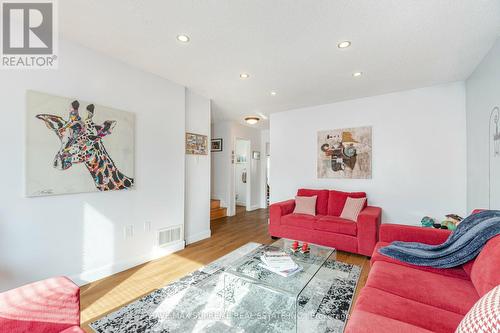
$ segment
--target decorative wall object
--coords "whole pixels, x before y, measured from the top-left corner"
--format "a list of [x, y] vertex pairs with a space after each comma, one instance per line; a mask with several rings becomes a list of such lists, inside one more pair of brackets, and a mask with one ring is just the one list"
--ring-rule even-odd
[[491, 112], [490, 119], [490, 125], [493, 120], [493, 124], [489, 126], [491, 127], [489, 128], [494, 127], [494, 131], [493, 136], [490, 132], [490, 136], [492, 136], [493, 143], [493, 157], [500, 157], [500, 133], [499, 129], [500, 121], [500, 111], [499, 107], [495, 107]]
[[253, 151], [252, 156], [252, 158], [256, 160], [260, 160], [260, 152], [258, 151]]
[[134, 114], [81, 101], [32, 91], [27, 91], [26, 196], [36, 196], [129, 189], [134, 186], [134, 140], [135, 118]]
[[207, 155], [208, 153], [208, 139], [206, 135], [202, 135], [190, 133], [186, 133], [186, 154], [201, 155]]
[[211, 152], [222, 152], [223, 150], [223, 140], [222, 138], [218, 138], [216, 139], [212, 139], [211, 142]]
[[318, 132], [318, 151], [317, 172], [318, 178], [336, 178], [359, 179], [369, 179], [372, 175], [372, 127], [360, 127], [358, 128], [352, 128], [338, 129]]

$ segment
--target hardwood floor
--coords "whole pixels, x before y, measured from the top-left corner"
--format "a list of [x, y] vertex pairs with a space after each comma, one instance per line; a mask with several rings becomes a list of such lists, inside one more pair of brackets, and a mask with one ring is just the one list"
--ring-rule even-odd
[[[81, 318], [82, 328], [87, 332], [93, 332], [88, 325], [95, 320], [171, 282], [176, 280], [249, 242], [270, 243], [274, 241], [267, 235], [267, 227], [268, 211], [263, 209], [249, 212], [238, 208], [236, 216], [219, 219], [211, 222], [212, 238], [189, 245], [183, 250], [162, 258], [132, 268], [86, 285], [81, 288]], [[337, 260], [362, 266], [362, 271], [354, 301], [357, 297], [360, 289], [365, 285], [369, 270], [369, 260], [364, 256], [338, 251]]]

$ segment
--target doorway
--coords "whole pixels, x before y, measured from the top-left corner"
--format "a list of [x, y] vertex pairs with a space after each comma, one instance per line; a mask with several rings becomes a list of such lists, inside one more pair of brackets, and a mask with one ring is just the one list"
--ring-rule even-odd
[[234, 212], [237, 214], [239, 210], [244, 209], [250, 212], [251, 208], [251, 155], [250, 157], [251, 144], [249, 140], [236, 138], [235, 143], [234, 170], [235, 179], [234, 183], [235, 203], [235, 208]]

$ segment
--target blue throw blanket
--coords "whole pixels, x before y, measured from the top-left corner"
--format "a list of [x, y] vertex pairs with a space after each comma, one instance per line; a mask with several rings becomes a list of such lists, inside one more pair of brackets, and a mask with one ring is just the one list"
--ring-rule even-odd
[[449, 268], [461, 265], [476, 257], [482, 249], [488, 240], [500, 234], [500, 211], [496, 210], [489, 210], [474, 214], [469, 216], [463, 220], [445, 242], [439, 245], [430, 245], [421, 243], [396, 241], [385, 247], [379, 249], [380, 253], [389, 257], [408, 263], [421, 266], [427, 266], [439, 268]]

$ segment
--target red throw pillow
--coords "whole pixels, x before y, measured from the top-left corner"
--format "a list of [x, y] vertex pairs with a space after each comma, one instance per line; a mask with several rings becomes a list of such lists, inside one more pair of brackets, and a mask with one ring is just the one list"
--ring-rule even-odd
[[455, 333], [466, 333], [499, 332], [500, 324], [500, 286], [497, 286], [490, 291], [477, 301], [461, 321]]

